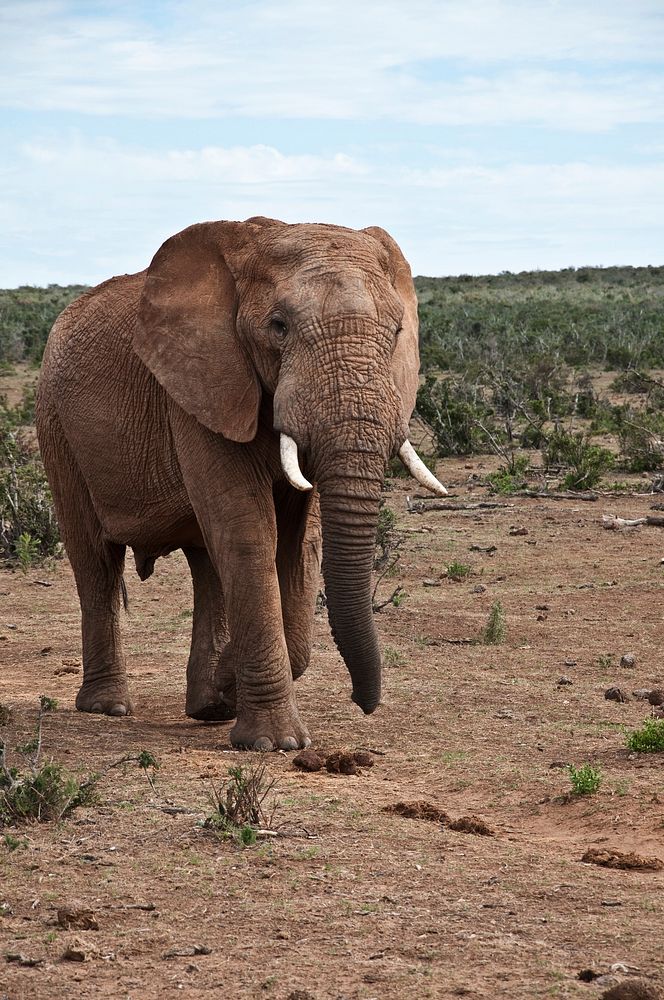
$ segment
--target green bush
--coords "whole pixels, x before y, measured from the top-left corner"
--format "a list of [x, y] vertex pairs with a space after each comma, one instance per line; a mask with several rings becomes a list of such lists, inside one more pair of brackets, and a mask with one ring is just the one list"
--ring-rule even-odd
[[598, 484], [605, 472], [613, 468], [615, 464], [614, 456], [608, 449], [590, 443], [587, 433], [558, 430], [548, 438], [545, 450], [545, 457], [547, 464], [567, 466], [570, 470], [564, 478], [562, 484], [564, 488], [572, 490], [584, 490], [591, 489]]
[[417, 395], [417, 411], [430, 427], [434, 435], [437, 457], [470, 455], [476, 453], [485, 453], [491, 450], [487, 431], [500, 434], [495, 426], [493, 410], [486, 401], [484, 390], [477, 386], [471, 386], [462, 380], [450, 379], [438, 380], [434, 375], [427, 375], [425, 382], [419, 389]]
[[642, 413], [631, 415], [631, 419], [624, 418], [620, 425], [618, 433], [620, 445], [620, 458], [626, 469], [631, 472], [656, 471], [664, 467], [664, 415]]
[[646, 719], [640, 729], [635, 730], [627, 735], [627, 745], [630, 750], [634, 752], [664, 752], [664, 719]]
[[583, 764], [581, 767], [577, 768], [572, 765], [569, 766], [569, 773], [573, 794], [580, 796], [593, 794], [598, 791], [601, 783], [601, 771], [588, 764]]
[[22, 426], [28, 404], [24, 401], [18, 408], [9, 408], [4, 401], [0, 401], [0, 558], [10, 563], [18, 563], [24, 570], [35, 563], [61, 553], [60, 539], [50, 490], [41, 461], [31, 445]]

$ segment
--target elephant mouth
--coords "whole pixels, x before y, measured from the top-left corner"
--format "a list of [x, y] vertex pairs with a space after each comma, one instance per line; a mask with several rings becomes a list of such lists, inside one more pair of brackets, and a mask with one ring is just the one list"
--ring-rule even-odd
[[[407, 438], [398, 450], [398, 455], [404, 466], [416, 480], [426, 489], [439, 496], [446, 496], [448, 491], [425, 465]], [[299, 462], [297, 444], [293, 438], [282, 432], [280, 436], [280, 456], [283, 471], [291, 486], [300, 491], [312, 490], [313, 486], [302, 473]]]

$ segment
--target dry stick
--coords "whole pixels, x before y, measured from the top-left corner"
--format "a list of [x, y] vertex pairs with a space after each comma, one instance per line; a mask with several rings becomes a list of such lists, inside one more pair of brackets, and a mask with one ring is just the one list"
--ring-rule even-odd
[[603, 527], [607, 530], [618, 530], [626, 528], [637, 527], [643, 525], [659, 527], [664, 527], [664, 516], [650, 515], [641, 518], [633, 519], [625, 519], [617, 516], [603, 515], [602, 519]]
[[407, 497], [407, 511], [410, 513], [416, 513], [420, 514], [425, 512], [442, 510], [449, 511], [466, 511], [484, 509], [510, 509], [515, 507], [515, 504], [509, 504], [498, 502], [451, 503], [443, 501], [412, 501], [410, 497]]

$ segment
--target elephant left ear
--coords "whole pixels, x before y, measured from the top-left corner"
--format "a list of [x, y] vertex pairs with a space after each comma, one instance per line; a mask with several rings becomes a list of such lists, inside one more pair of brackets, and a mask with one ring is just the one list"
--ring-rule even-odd
[[392, 359], [392, 373], [394, 382], [402, 402], [406, 435], [408, 422], [415, 407], [417, 392], [419, 384], [419, 357], [418, 314], [417, 299], [410, 268], [397, 243], [385, 230], [379, 227], [368, 227], [362, 231], [375, 239], [387, 253], [389, 275], [391, 282], [403, 305], [404, 311], [401, 330], [397, 339], [395, 350]]

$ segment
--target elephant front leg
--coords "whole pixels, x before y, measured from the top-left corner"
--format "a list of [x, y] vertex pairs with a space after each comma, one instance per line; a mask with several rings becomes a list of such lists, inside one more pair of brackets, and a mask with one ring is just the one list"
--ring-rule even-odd
[[236, 546], [232, 560], [227, 555], [224, 561], [224, 586], [236, 677], [237, 705], [237, 721], [230, 735], [232, 745], [255, 750], [293, 750], [308, 746], [311, 742], [296, 705], [287, 645], [283, 629], [279, 583], [274, 558], [266, 561], [264, 553], [252, 546]]
[[283, 624], [293, 679], [297, 679], [305, 672], [311, 656], [316, 600], [320, 583], [321, 541], [320, 512], [317, 492], [299, 493], [286, 483], [275, 484], [274, 493], [278, 535], [277, 550], [277, 566], [281, 596]]
[[186, 547], [184, 551], [192, 574], [194, 600], [191, 649], [187, 669], [186, 715], [200, 721], [227, 721], [236, 717], [235, 672], [230, 648], [224, 598], [219, 578], [205, 548]]

